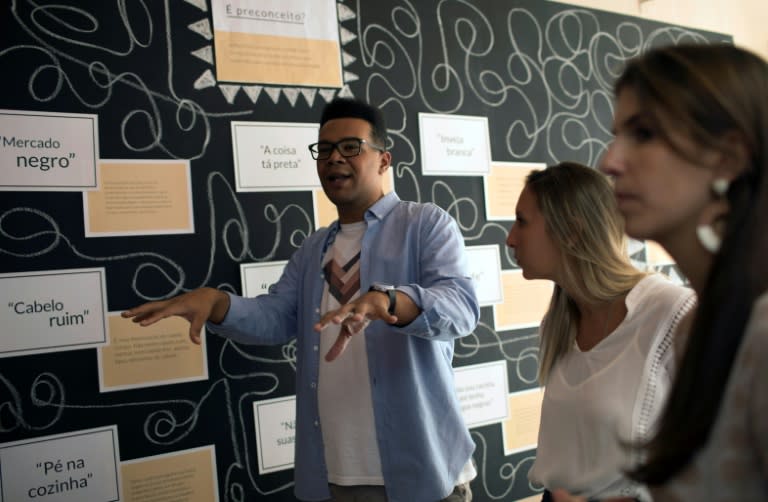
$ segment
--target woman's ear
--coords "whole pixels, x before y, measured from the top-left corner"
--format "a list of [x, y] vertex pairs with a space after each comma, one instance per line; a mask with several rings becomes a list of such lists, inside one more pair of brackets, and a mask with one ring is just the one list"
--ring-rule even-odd
[[721, 139], [719, 160], [715, 166], [714, 173], [715, 178], [722, 178], [731, 181], [743, 173], [748, 167], [750, 154], [746, 141], [742, 134], [736, 131], [730, 131], [725, 133]]

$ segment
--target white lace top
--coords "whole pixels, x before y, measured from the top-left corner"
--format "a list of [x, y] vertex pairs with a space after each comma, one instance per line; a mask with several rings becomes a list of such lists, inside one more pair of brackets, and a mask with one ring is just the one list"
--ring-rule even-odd
[[694, 291], [674, 284], [660, 275], [650, 275], [639, 282], [626, 297], [627, 316], [614, 331], [589, 351], [583, 352], [576, 346], [555, 364], [547, 384], [543, 401], [536, 460], [529, 473], [530, 480], [550, 490], [563, 488], [573, 493], [591, 498], [629, 496], [649, 500], [647, 490], [623, 476], [622, 469], [637, 463], [630, 450], [622, 447], [621, 441], [635, 441], [646, 436], [653, 427], [669, 390], [674, 363], [672, 346], [673, 334], [678, 322], [694, 306]]

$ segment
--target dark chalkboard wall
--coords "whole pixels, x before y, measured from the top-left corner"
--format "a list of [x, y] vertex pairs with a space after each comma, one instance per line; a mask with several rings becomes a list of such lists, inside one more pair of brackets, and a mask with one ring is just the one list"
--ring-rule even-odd
[[[194, 84], [213, 65], [191, 53], [214, 43], [189, 27], [210, 18], [210, 8], [183, 1], [5, 0], [0, 11], [0, 109], [99, 114], [99, 155], [106, 159], [190, 159], [195, 234], [84, 238], [82, 193], [0, 192], [0, 273], [97, 267], [106, 269], [108, 310], [119, 311], [144, 301], [207, 285], [239, 292], [241, 263], [287, 259], [312, 227], [312, 198], [308, 192], [235, 193], [230, 121], [317, 122], [329, 90], [267, 87], [254, 100], [241, 90], [228, 102], [219, 84], [198, 88]], [[622, 61], [649, 47], [682, 41], [730, 40], [725, 36], [545, 1], [346, 1], [338, 3], [345, 16], [338, 26], [348, 40], [344, 92], [381, 105], [388, 120], [396, 189], [402, 199], [436, 202], [458, 220], [468, 245], [500, 244], [503, 269], [516, 267], [503, 245], [509, 223], [485, 220], [481, 177], [421, 177], [418, 112], [488, 116], [493, 160], [553, 163], [567, 158], [595, 166], [608, 141], [612, 109], [610, 85]], [[294, 394], [292, 351], [277, 347], [237, 347], [217, 337], [208, 336], [208, 381], [99, 393], [96, 349], [0, 358], [0, 443], [117, 424], [121, 461], [215, 444], [220, 500], [292, 500], [292, 470], [259, 476], [254, 457], [252, 401]], [[496, 332], [491, 308], [485, 308], [475, 335], [456, 344], [455, 366], [507, 360], [510, 392], [536, 387], [536, 330]], [[476, 501], [515, 500], [535, 493], [526, 478], [535, 450], [504, 457], [500, 425], [473, 428], [479, 475], [472, 485]], [[144, 433], [151, 413], [167, 409], [178, 421], [176, 430], [161, 442]], [[281, 217], [275, 221], [265, 209], [270, 203]], [[41, 380], [50, 396], [40, 400]], [[3, 338], [24, 335], [2, 331]]]

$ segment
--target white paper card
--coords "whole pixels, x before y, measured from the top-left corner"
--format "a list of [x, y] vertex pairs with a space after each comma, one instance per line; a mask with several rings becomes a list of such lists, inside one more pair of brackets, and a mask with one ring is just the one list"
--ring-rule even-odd
[[476, 116], [444, 115], [424, 113], [419, 113], [419, 122], [422, 170], [423, 175], [482, 175], [489, 173], [491, 162], [490, 147], [487, 118]]
[[61, 502], [112, 502], [120, 499], [119, 450], [116, 425], [10, 443], [0, 444], [0, 500], [10, 502], [15, 501], [38, 500]]
[[241, 274], [242, 296], [247, 297], [253, 297], [268, 293], [269, 287], [278, 281], [288, 260], [261, 263], [255, 263], [243, 264], [240, 266]]
[[493, 362], [454, 368], [456, 390], [466, 424], [469, 428], [501, 422], [508, 417], [507, 380], [507, 367], [505, 359]]
[[295, 421], [296, 409], [295, 396], [284, 397], [254, 402], [253, 407], [257, 445], [258, 463], [259, 473], [264, 474], [293, 468], [294, 463]]
[[94, 114], [71, 114], [47, 112], [0, 110], [0, 190], [47, 191], [76, 191], [93, 190], [98, 187], [97, 160], [99, 156], [98, 143], [98, 116]]
[[0, 332], [0, 357], [16, 356], [37, 353], [79, 349], [107, 344], [106, 327], [106, 296], [105, 273], [103, 268], [93, 268], [0, 274], [0, 324], [3, 328]]
[[309, 190], [320, 187], [315, 161], [311, 156], [308, 145], [317, 141], [319, 129], [318, 124], [254, 122], [244, 122], [232, 121], [231, 127], [237, 191], [286, 191]]

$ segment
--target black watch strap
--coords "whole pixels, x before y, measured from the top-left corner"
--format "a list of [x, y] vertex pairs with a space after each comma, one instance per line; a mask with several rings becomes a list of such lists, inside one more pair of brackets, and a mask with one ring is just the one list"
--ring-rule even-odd
[[384, 293], [388, 295], [389, 301], [388, 313], [391, 315], [394, 315], [396, 310], [396, 302], [397, 298], [396, 294], [396, 290], [393, 286], [374, 283], [369, 289], [369, 291], [376, 291]]
[[397, 298], [396, 293], [396, 289], [392, 288], [392, 289], [387, 290], [387, 292], [389, 299], [389, 303], [388, 312], [391, 316], [395, 314], [396, 306], [396, 302]]

